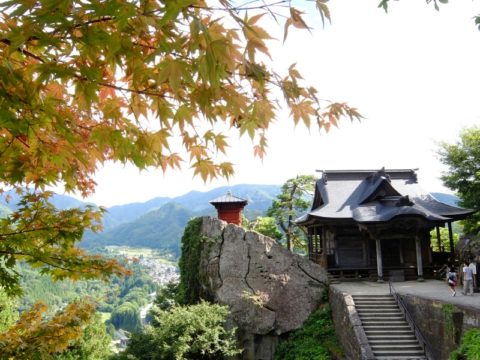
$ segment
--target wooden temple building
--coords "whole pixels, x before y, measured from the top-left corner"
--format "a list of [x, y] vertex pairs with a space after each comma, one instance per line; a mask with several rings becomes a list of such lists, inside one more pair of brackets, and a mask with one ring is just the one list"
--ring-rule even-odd
[[[296, 224], [306, 228], [308, 235], [308, 249], [310, 259], [326, 268], [334, 276], [365, 278], [383, 281], [384, 277], [413, 278], [423, 280], [424, 276], [432, 276], [435, 268], [454, 256], [452, 222], [463, 219], [472, 214], [472, 210], [451, 206], [441, 202], [420, 188], [415, 170], [408, 169], [383, 170], [367, 170], [323, 171], [320, 179], [316, 184], [312, 208], [308, 213], [296, 220]], [[448, 226], [450, 237], [450, 253], [433, 252], [431, 248], [430, 231], [436, 228], [439, 236], [439, 227]]]

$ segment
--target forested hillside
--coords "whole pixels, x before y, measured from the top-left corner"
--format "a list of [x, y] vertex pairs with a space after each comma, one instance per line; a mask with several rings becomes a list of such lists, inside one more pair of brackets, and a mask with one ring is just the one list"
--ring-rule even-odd
[[189, 219], [196, 214], [180, 204], [169, 203], [156, 210], [147, 213], [136, 220], [131, 222], [122, 224], [108, 231], [97, 234], [89, 233], [85, 235], [81, 245], [88, 248], [110, 245], [125, 245], [135, 247], [146, 247], [160, 249], [166, 253], [170, 253], [177, 257], [180, 255], [180, 239], [184, 228]]

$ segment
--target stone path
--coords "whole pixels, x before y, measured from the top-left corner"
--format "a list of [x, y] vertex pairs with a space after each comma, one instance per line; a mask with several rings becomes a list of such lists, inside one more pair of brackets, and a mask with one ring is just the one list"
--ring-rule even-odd
[[[456, 289], [457, 295], [453, 298], [446, 281], [434, 280], [426, 280], [422, 282], [414, 281], [394, 282], [393, 285], [398, 293], [415, 295], [424, 298], [436, 300], [461, 306], [468, 307], [480, 310], [480, 293], [475, 293], [474, 296], [469, 295], [465, 297], [462, 293], [463, 288], [459, 285]], [[348, 293], [352, 295], [380, 295], [389, 294], [389, 284], [364, 281], [359, 281], [355, 282], [347, 282], [330, 285], [339, 291]]]

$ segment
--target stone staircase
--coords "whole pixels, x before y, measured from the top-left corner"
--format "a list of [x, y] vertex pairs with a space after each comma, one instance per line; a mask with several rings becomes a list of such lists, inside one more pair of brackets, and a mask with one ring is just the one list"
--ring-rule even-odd
[[416, 360], [426, 360], [425, 354], [416, 337], [414, 332], [406, 321], [395, 300], [392, 295], [353, 295], [355, 306], [370, 346], [376, 359], [381, 360], [399, 360], [403, 359]]

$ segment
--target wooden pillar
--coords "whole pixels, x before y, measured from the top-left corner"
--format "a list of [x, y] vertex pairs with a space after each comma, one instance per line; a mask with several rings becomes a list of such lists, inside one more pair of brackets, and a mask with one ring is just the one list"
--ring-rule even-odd
[[443, 251], [442, 246], [440, 231], [438, 224], [436, 227], [437, 242], [438, 246], [438, 251], [441, 252]]
[[423, 267], [422, 256], [421, 241], [421, 237], [417, 234], [416, 233], [415, 240], [416, 249], [417, 269], [418, 281], [423, 281]]
[[383, 282], [383, 266], [382, 261], [381, 244], [381, 240], [377, 238], [375, 239], [376, 243], [376, 252], [377, 264], [377, 268], [378, 282]]
[[452, 263], [453, 263], [455, 256], [454, 244], [453, 239], [453, 235], [451, 222], [448, 222], [449, 239], [451, 259]]

